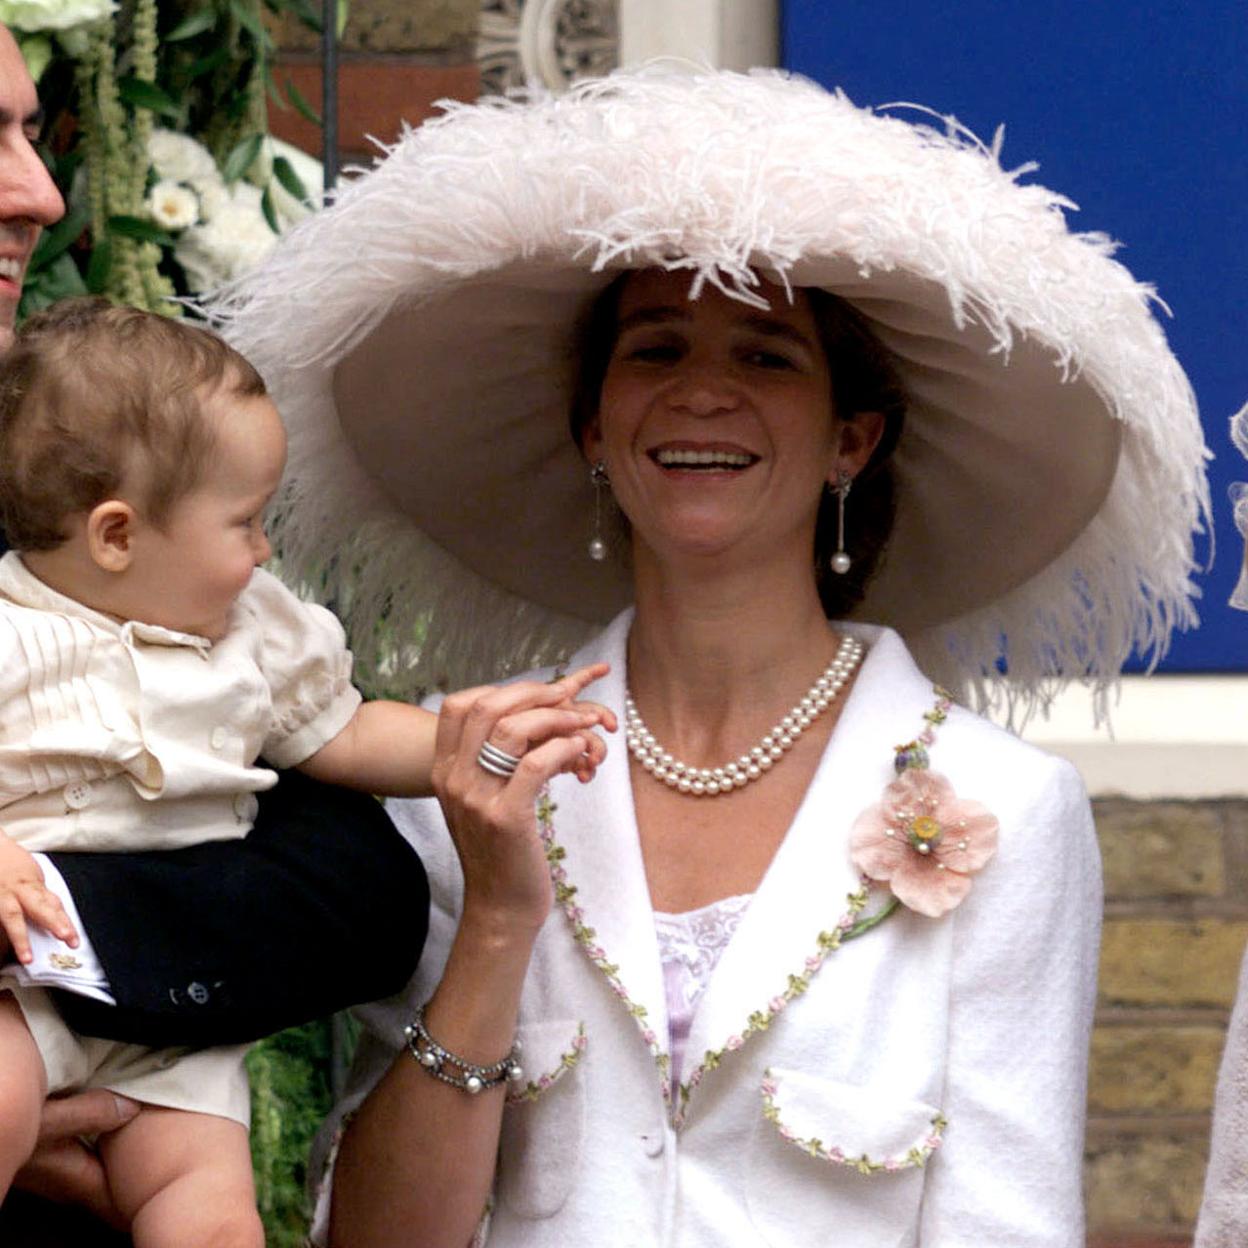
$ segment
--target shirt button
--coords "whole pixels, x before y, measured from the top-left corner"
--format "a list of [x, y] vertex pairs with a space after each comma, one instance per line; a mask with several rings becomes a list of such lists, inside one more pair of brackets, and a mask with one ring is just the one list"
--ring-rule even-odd
[[646, 1155], [653, 1158], [659, 1157], [664, 1152], [664, 1136], [661, 1130], [644, 1132], [640, 1136], [643, 1149]]
[[227, 742], [228, 738], [228, 733], [224, 727], [218, 726], [213, 729], [210, 738], [210, 743], [213, 750], [221, 750]]
[[88, 806], [93, 798], [90, 784], [85, 782], [74, 782], [64, 788], [63, 795], [67, 806], [72, 810], [81, 810]]
[[209, 1000], [210, 994], [209, 989], [203, 984], [195, 980], [187, 986], [187, 994], [191, 1001], [198, 1005], [203, 1005]]

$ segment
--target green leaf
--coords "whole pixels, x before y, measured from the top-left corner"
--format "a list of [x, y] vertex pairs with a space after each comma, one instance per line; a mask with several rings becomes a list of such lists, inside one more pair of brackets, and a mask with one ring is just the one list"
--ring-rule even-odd
[[289, 98], [297, 111], [306, 119], [318, 126], [323, 125], [321, 116], [313, 109], [291, 79], [287, 78], [285, 85], [286, 91]]
[[269, 36], [257, 12], [247, 0], [230, 0], [230, 11], [241, 26], [250, 33], [257, 44], [264, 48], [269, 46]]
[[274, 234], [280, 234], [280, 228], [271, 196], [270, 189], [266, 186], [261, 199], [261, 206], [263, 214], [267, 223]]
[[30, 266], [31, 270], [39, 269], [52, 264], [77, 240], [90, 222], [91, 216], [89, 205], [82, 203], [71, 205], [66, 215], [55, 225], [44, 231], [34, 251]]
[[218, 19], [218, 13], [210, 3], [191, 12], [168, 33], [163, 36], [163, 42], [177, 42], [189, 39], [214, 27]]
[[207, 55], [192, 62], [186, 71], [188, 77], [192, 80], [213, 72], [225, 62], [229, 54], [229, 47], [222, 45]]
[[276, 156], [273, 162], [273, 174], [281, 186], [291, 195], [302, 203], [309, 203], [309, 194], [304, 184], [287, 158], [283, 156]]
[[112, 267], [112, 245], [108, 237], [95, 241], [87, 269], [85, 281], [88, 291], [93, 294], [102, 294], [107, 287]]
[[263, 141], [263, 134], [255, 133], [241, 140], [227, 155], [222, 165], [222, 176], [228, 185], [235, 182], [245, 175], [254, 163], [260, 152]]
[[146, 218], [122, 214], [109, 217], [106, 226], [108, 234], [141, 242], [151, 242], [163, 247], [173, 247], [175, 240], [171, 235]]
[[120, 79], [117, 83], [118, 94], [123, 101], [136, 108], [145, 108], [160, 115], [176, 120], [180, 118], [182, 108], [163, 89], [152, 82], [131, 75]]
[[278, 88], [267, 57], [263, 67], [266, 94], [271, 102], [283, 111], [289, 111], [290, 105], [282, 97]]
[[349, 0], [337, 0], [336, 27], [337, 36], [340, 40], [344, 32], [350, 13], [350, 5]]

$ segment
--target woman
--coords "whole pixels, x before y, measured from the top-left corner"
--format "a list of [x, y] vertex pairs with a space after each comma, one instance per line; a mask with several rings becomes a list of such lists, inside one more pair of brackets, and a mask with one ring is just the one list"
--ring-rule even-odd
[[[434, 898], [426, 957], [405, 994], [367, 1009], [353, 1088], [328, 1132], [343, 1130], [315, 1235], [334, 1245], [601, 1244], [1073, 1245], [1081, 1240], [1079, 1177], [1085, 1066], [1099, 923], [1099, 867], [1087, 802], [1073, 770], [958, 708], [917, 669], [897, 631], [827, 617], [849, 614], [899, 627], [945, 679], [1027, 705], [1076, 672], [1103, 690], [1132, 646], [1162, 648], [1173, 624], [1191, 622], [1191, 533], [1205, 506], [1201, 441], [1187, 384], [1147, 312], [1144, 293], [1096, 240], [1067, 235], [1055, 196], [1017, 182], [972, 142], [859, 112], [842, 99], [777, 75], [651, 75], [618, 75], [559, 100], [458, 110], [417, 134], [292, 238], [232, 306], [234, 340], [258, 362], [292, 422], [294, 474], [281, 537], [287, 567], [325, 578], [365, 634], [383, 603], [390, 647], [418, 620], [417, 680], [541, 660], [633, 601], [575, 660], [611, 663], [593, 695], [619, 714], [627, 734], [586, 789], [560, 782], [498, 718], [501, 694], [444, 703], [440, 800], [394, 812], [427, 864]], [[613, 539], [608, 490], [629, 526]], [[304, 311], [297, 330], [281, 326], [290, 302]]]

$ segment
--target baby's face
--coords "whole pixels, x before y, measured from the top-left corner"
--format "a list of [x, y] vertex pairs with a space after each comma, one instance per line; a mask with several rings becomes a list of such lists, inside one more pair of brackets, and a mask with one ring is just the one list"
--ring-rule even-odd
[[200, 484], [176, 503], [164, 528], [142, 525], [135, 535], [134, 556], [128, 573], [128, 617], [218, 641], [227, 630], [231, 608], [248, 583], [255, 568], [272, 554], [262, 524], [264, 510], [280, 483], [286, 457], [286, 439], [280, 417], [268, 397], [243, 397], [224, 385], [205, 401], [205, 415], [217, 425], [217, 446]]

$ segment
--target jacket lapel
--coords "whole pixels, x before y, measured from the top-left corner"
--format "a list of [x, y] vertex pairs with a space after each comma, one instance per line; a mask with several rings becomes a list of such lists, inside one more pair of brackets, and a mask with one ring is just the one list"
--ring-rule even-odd
[[[657, 939], [636, 825], [627, 754], [620, 730], [609, 742], [608, 756], [591, 785], [583, 786], [572, 777], [558, 777], [549, 788], [556, 808], [550, 818], [554, 841], [563, 854], [552, 866], [562, 890], [575, 889], [563, 904], [575, 937], [631, 1013], [657, 1060], [668, 1054], [668, 1021]], [[570, 661], [569, 668], [602, 660], [611, 664], [611, 672], [585, 695], [614, 709], [623, 723], [627, 636], [632, 618], [631, 610], [616, 619], [609, 629]], [[667, 1062], [660, 1060], [661, 1074]]]
[[923, 713], [932, 707], [932, 686], [915, 665], [895, 632], [866, 626], [847, 627], [870, 647], [836, 728], [797, 815], [713, 975], [694, 1015], [682, 1080], [693, 1087], [716, 1065], [719, 1054], [739, 1047], [752, 1013], [768, 1010], [789, 985], [790, 976], [802, 974], [819, 951], [820, 933], [833, 933], [848, 909], [847, 898], [862, 887], [848, 856], [849, 831], [860, 812], [880, 800], [884, 788], [893, 778], [894, 747], [916, 737], [923, 727]]

